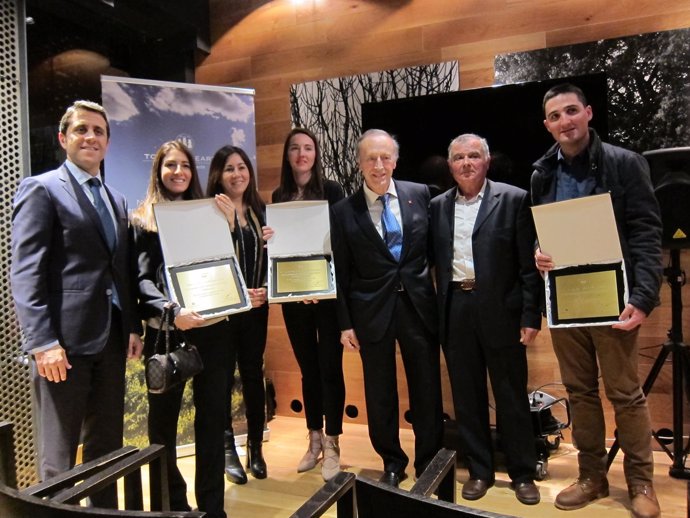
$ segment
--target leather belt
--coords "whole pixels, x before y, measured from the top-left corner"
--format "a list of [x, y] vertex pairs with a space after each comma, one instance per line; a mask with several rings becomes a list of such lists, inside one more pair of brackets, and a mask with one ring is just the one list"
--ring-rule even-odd
[[451, 286], [453, 290], [473, 291], [475, 287], [475, 278], [465, 279], [458, 281], [452, 281]]

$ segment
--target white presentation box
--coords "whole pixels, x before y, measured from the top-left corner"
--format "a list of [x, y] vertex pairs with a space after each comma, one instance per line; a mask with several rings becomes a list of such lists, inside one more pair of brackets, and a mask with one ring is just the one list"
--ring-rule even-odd
[[165, 273], [171, 297], [181, 306], [195, 311], [207, 319], [224, 316], [251, 309], [251, 303], [244, 278], [241, 273], [234, 249], [232, 235], [225, 216], [216, 205], [214, 199], [157, 203], [153, 206], [165, 264]]
[[605, 193], [532, 207], [540, 249], [553, 258], [555, 268], [549, 272], [545, 282], [547, 321], [549, 328], [599, 325], [611, 325], [619, 322], [618, 318], [628, 301], [628, 290], [625, 265], [623, 258], [612, 205], [609, 193]]
[[269, 205], [266, 209], [267, 225], [275, 231], [268, 243], [268, 302], [289, 302], [320, 299], [334, 299], [337, 295], [330, 237], [329, 205], [327, 201], [295, 201]]

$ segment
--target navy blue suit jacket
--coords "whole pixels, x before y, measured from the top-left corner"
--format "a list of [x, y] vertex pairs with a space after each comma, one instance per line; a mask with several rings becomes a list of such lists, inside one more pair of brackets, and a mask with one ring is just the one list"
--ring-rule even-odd
[[392, 320], [396, 301], [395, 292], [401, 287], [408, 292], [415, 308], [433, 336], [437, 335], [437, 324], [434, 291], [428, 261], [428, 223], [429, 191], [425, 185], [394, 180], [399, 202], [403, 226], [403, 240], [400, 262], [395, 260], [372, 222], [362, 189], [332, 207], [332, 235], [338, 292], [338, 311], [339, 323], [342, 330], [353, 328], [360, 341], [373, 342], [380, 340]]
[[112, 253], [106, 243], [104, 232], [97, 211], [64, 163], [60, 168], [22, 180], [15, 197], [12, 224], [12, 250], [11, 283], [16, 312], [25, 337], [23, 347], [26, 352], [56, 341], [71, 355], [96, 354], [104, 348], [108, 339], [111, 322], [112, 286], [116, 287], [122, 311], [122, 335], [126, 339], [131, 331], [137, 327], [132, 317], [131, 262], [126, 202], [122, 194], [105, 187], [116, 218], [117, 246]]

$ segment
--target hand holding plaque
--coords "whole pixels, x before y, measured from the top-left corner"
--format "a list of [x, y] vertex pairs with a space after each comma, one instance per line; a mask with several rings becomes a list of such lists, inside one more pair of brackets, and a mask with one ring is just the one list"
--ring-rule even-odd
[[213, 318], [251, 309], [251, 302], [235, 256], [231, 232], [225, 217], [212, 199], [180, 201], [154, 204], [154, 208], [165, 264], [165, 272], [172, 298], [181, 306], [194, 311], [206, 318]]
[[326, 201], [304, 201], [274, 204], [267, 207], [267, 224], [273, 233], [268, 241], [268, 296], [270, 302], [298, 301], [336, 298], [335, 272], [331, 253], [330, 238], [330, 228], [328, 204]]
[[550, 256], [555, 266], [548, 274], [545, 285], [548, 327], [565, 327], [595, 325], [610, 325], [618, 322], [618, 317], [623, 310], [627, 301], [627, 282], [624, 263], [609, 193], [537, 206], [532, 209], [540, 247], [543, 252]]

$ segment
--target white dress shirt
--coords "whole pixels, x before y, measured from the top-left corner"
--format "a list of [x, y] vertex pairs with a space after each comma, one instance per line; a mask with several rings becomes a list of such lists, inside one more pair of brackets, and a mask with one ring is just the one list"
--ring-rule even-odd
[[455, 201], [454, 210], [454, 235], [453, 258], [453, 281], [458, 281], [475, 278], [475, 274], [472, 245], [472, 235], [481, 203], [483, 199], [486, 186], [486, 179], [478, 195], [468, 200], [458, 189]]

